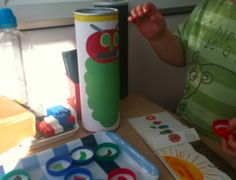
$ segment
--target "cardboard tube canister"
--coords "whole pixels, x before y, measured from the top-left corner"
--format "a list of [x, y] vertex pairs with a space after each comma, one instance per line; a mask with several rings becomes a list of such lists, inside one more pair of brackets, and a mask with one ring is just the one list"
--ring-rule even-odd
[[119, 68], [120, 74], [120, 99], [126, 98], [128, 95], [128, 20], [127, 22], [128, 14], [128, 0], [95, 0], [94, 5], [96, 7], [106, 7], [113, 8], [117, 9], [119, 13], [118, 14], [119, 34], [119, 52], [120, 70]]
[[81, 9], [74, 11], [75, 21], [76, 41], [79, 71], [80, 93], [81, 102], [82, 124], [85, 130], [92, 132], [95, 132], [107, 130], [115, 130], [119, 125], [119, 103], [120, 99], [119, 88], [119, 44], [118, 21], [118, 10], [111, 8], [97, 8], [93, 8]]

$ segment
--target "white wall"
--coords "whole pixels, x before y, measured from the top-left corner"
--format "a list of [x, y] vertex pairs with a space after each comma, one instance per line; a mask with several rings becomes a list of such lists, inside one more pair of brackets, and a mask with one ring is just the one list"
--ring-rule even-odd
[[[129, 87], [130, 91], [134, 91], [162, 106], [170, 110], [174, 110], [183, 91], [183, 81], [185, 72], [185, 68], [178, 68], [170, 66], [161, 62], [150, 47], [148, 43], [139, 33], [133, 25], [129, 25]], [[65, 71], [61, 53], [64, 51], [75, 49], [75, 31], [73, 26], [69, 27], [65, 27], [45, 29], [26, 31], [23, 33], [27, 34], [34, 48], [34, 55], [31, 61], [31, 82], [30, 84], [31, 92], [37, 100], [46, 102], [49, 98], [52, 101], [58, 101], [68, 96], [67, 82], [65, 78]], [[166, 16], [166, 18], [169, 29], [174, 31], [177, 25], [178, 24], [183, 21], [187, 14], [183, 14], [177, 15]]]
[[28, 85], [29, 87], [29, 92], [31, 99], [33, 96], [33, 101], [37, 101], [34, 103], [41, 103], [45, 105], [52, 104], [56, 104], [61, 102], [69, 97], [68, 82], [65, 75], [65, 70], [63, 61], [62, 56], [62, 52], [68, 50], [75, 49], [75, 38], [74, 27], [62, 27], [58, 28], [54, 28], [37, 30], [27, 31], [23, 32], [28, 36], [33, 47], [33, 54], [31, 59], [27, 62], [28, 68], [27, 78], [29, 81]]
[[[130, 26], [129, 33], [129, 71], [129, 79], [130, 89], [135, 91], [147, 98], [168, 109], [172, 111], [175, 111], [178, 102], [183, 92], [185, 74], [186, 68], [174, 67], [166, 64], [161, 61], [154, 52], [151, 48], [149, 44], [140, 34], [134, 26]], [[166, 16], [167, 25], [169, 29], [173, 32], [175, 31], [178, 24], [182, 22], [186, 18], [188, 14], [180, 14], [178, 15], [172, 15]]]

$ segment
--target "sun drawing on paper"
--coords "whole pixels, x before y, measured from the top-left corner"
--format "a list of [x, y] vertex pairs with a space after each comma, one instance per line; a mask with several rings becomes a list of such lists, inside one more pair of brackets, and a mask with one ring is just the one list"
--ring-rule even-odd
[[176, 176], [182, 180], [213, 180], [224, 179], [228, 179], [227, 175], [226, 175], [218, 169], [204, 156], [195, 151], [191, 146], [192, 145], [186, 144], [188, 145], [181, 145], [182, 147], [178, 146], [170, 148], [167, 148], [159, 151], [159, 153], [162, 157], [167, 163]]

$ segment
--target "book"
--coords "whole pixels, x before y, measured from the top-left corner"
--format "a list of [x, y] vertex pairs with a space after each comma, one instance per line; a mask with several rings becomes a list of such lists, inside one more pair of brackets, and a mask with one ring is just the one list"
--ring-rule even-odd
[[158, 157], [168, 169], [176, 179], [177, 179], [210, 180], [214, 179], [215, 180], [230, 180], [231, 178], [226, 174], [220, 170], [203, 155], [196, 151], [195, 150], [190, 143], [196, 141], [201, 140], [197, 132], [194, 128], [189, 128], [184, 125], [168, 112], [164, 111], [165, 112], [156, 113], [138, 117], [130, 118], [129, 121], [131, 125], [149, 146]]

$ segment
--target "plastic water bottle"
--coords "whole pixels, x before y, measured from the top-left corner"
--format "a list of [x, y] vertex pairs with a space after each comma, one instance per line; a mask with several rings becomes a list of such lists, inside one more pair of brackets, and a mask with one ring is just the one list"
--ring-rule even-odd
[[30, 44], [26, 36], [21, 33], [17, 28], [17, 21], [15, 16], [10, 8], [2, 7], [4, 8], [0, 8], [0, 94], [12, 99], [16, 100], [22, 103], [28, 103], [28, 96], [26, 78], [24, 65], [24, 61], [25, 53], [30, 50]]

